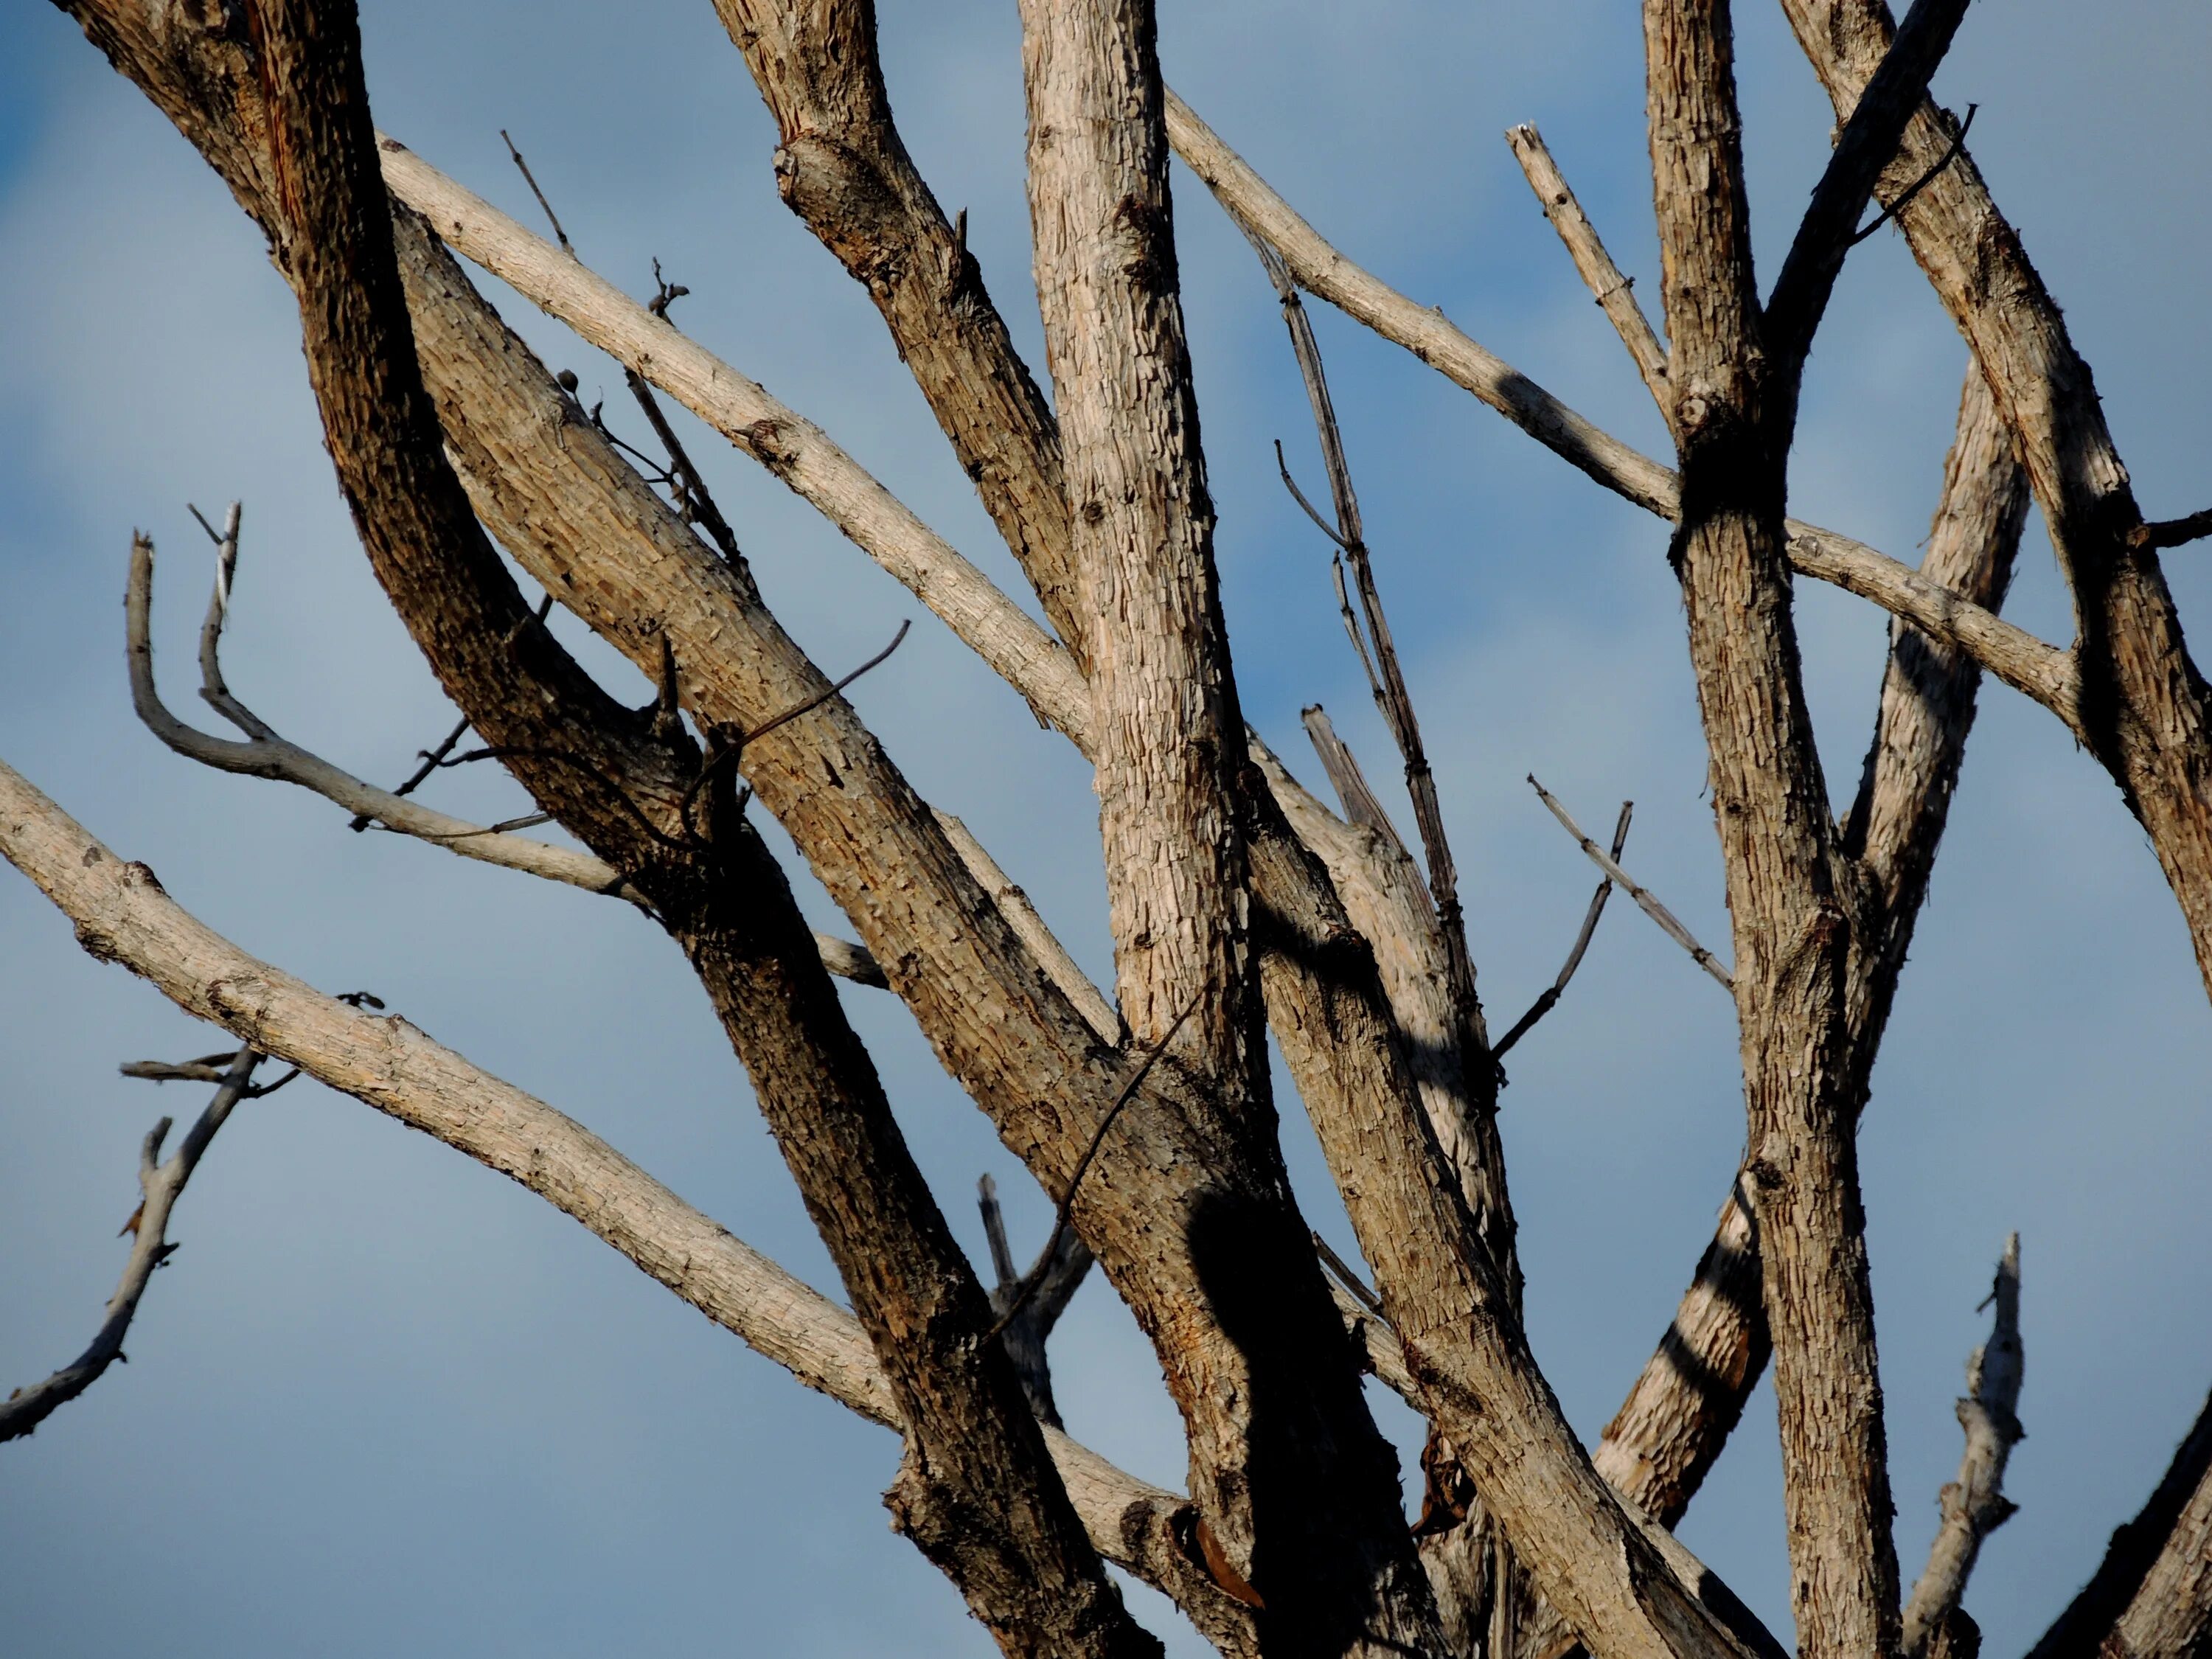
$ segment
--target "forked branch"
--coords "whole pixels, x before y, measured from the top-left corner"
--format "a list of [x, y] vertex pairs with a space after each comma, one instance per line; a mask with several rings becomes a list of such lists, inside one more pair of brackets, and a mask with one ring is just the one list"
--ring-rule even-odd
[[1683, 948], [1701, 968], [1725, 988], [1734, 989], [1731, 974], [1655, 896], [1632, 878], [1612, 856], [1589, 837], [1556, 799], [1531, 775], [1527, 779], [1547, 809], [1611, 883], [1619, 884], [1668, 937]]
[[[125, 605], [127, 656], [134, 708], [145, 726], [172, 750], [216, 769], [287, 782], [322, 796], [365, 821], [438, 846], [467, 858], [647, 906], [645, 899], [613, 866], [581, 849], [562, 847], [461, 819], [367, 782], [286, 739], [227, 690], [220, 668], [220, 646], [235, 571], [239, 508], [234, 503], [228, 520], [223, 568], [202, 634], [203, 696], [249, 735], [243, 742], [204, 733], [179, 719], [161, 699], [155, 678], [150, 627], [155, 548], [149, 537], [134, 535]], [[880, 988], [885, 982], [880, 969], [861, 946], [819, 933], [815, 936], [825, 967], [838, 975]], [[410, 787], [428, 775], [444, 757], [433, 750]], [[468, 726], [465, 720], [442, 746], [449, 750]]]
[[[263, 1056], [251, 1046], [238, 1048], [221, 1073], [217, 1091], [173, 1152], [164, 1161], [160, 1153], [173, 1121], [165, 1115], [146, 1136], [141, 1149], [139, 1179], [143, 1201], [124, 1227], [134, 1241], [118, 1287], [107, 1304], [104, 1321], [90, 1344], [75, 1361], [39, 1382], [18, 1389], [0, 1403], [0, 1443], [29, 1434], [53, 1412], [88, 1390], [113, 1364], [125, 1359], [123, 1344], [154, 1271], [165, 1264], [179, 1247], [167, 1240], [166, 1231], [173, 1207], [214, 1138], [239, 1102], [252, 1094], [252, 1076]], [[196, 1077], [210, 1067], [203, 1061], [192, 1070]]]
[[[1331, 540], [1336, 550], [1333, 560], [1338, 602], [1348, 636], [1366, 674], [1370, 692], [1400, 752], [1455, 1000], [1477, 1048], [1486, 1046], [1454, 860], [1417, 716], [1381, 599], [1350, 470], [1316, 338], [1296, 286], [1279, 253], [1252, 228], [1242, 225], [1274, 289], [1306, 391], [1328, 483], [1334, 526], [1322, 520], [1295, 483], [1277, 443], [1276, 454], [1283, 482], [1298, 504]], [[1348, 565], [1352, 593], [1346, 590]]]

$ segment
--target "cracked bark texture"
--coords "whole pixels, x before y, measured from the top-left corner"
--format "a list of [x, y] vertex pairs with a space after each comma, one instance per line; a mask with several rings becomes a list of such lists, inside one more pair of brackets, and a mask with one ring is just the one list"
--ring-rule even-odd
[[1848, 1053], [1846, 966], [1856, 926], [1801, 683], [1784, 522], [1789, 405], [1769, 407], [1773, 376], [1794, 378], [1796, 364], [1770, 362], [1753, 278], [1734, 83], [1731, 22], [1726, 0], [1648, 0], [1644, 9], [1655, 201], [1662, 241], [1673, 429], [1680, 472], [1680, 520], [1669, 556], [1680, 578], [1730, 909], [1748, 1134], [1747, 1190], [1759, 1232], [1782, 1437], [1794, 1615], [1807, 1659], [1891, 1654], [1897, 1644], [1899, 1592], [1855, 1142], [1856, 1107]]
[[[1875, 1060], [1924, 897], [1975, 714], [1982, 672], [1970, 656], [1895, 621], [1873, 732], [1858, 793], [1841, 834], [1842, 848], [1859, 859], [1861, 920], [1846, 965], [1850, 1067], [1863, 1107]], [[1757, 1237], [1734, 1182], [1713, 1237], [1661, 1345], [1605, 1431], [1594, 1459], [1610, 1482], [1666, 1526], [1678, 1522], [1724, 1445], [1770, 1357]], [[2001, 605], [2014, 567], [2028, 501], [2027, 484], [1983, 375], [1970, 363], [1921, 574], [1992, 611]]]

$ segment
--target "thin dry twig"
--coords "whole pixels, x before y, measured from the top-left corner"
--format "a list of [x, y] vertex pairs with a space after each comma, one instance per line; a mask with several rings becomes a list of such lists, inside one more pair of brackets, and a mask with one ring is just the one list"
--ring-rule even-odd
[[1630, 877], [1620, 865], [1585, 834], [1554, 797], [1531, 774], [1527, 780], [1554, 817], [1580, 846], [1589, 858], [1637, 902], [1638, 906], [1723, 987], [1733, 992], [1733, 979], [1728, 969], [1690, 933], [1685, 926], [1655, 896]]
[[699, 799], [723, 769], [736, 763], [749, 744], [823, 705], [896, 653], [911, 628], [911, 619], [902, 620], [891, 641], [885, 647], [825, 689], [772, 716], [726, 744], [717, 743], [703, 759], [700, 771], [682, 800], [680, 817], [686, 833], [697, 841], [703, 839], [693, 821], [693, 812]]
[[[660, 408], [649, 385], [632, 368], [625, 368], [625, 385], [666, 451], [665, 464], [657, 463], [607, 430], [596, 406], [591, 412], [592, 419], [612, 442], [655, 471], [654, 482], [669, 489], [680, 517], [703, 530], [727, 561], [736, 565], [744, 562], [732, 528], [714, 501], [702, 477]], [[519, 149], [503, 128], [500, 133], [514, 161], [545, 216], [562, 251], [580, 264], [580, 258]], [[647, 308], [665, 323], [670, 304], [690, 292], [685, 286], [666, 283], [657, 258], [653, 261], [657, 295]], [[573, 393], [573, 375], [562, 382]]]
[[1918, 177], [1896, 200], [1883, 209], [1875, 219], [1852, 235], [1847, 246], [1855, 246], [1869, 238], [1885, 224], [1892, 222], [1938, 176], [1951, 165], [1961, 151], [1978, 105], [1969, 102], [1966, 113], [1942, 156]]
[[1384, 1317], [1380, 1298], [1364, 1282], [1358, 1273], [1334, 1249], [1318, 1231], [1310, 1231], [1310, 1237], [1317, 1254], [1331, 1273], [1370, 1316], [1379, 1320]]
[[[263, 1055], [250, 1047], [237, 1049], [216, 1077], [218, 1090], [173, 1154], [164, 1162], [160, 1153], [173, 1121], [165, 1115], [143, 1140], [140, 1161], [141, 1204], [123, 1229], [135, 1239], [117, 1289], [106, 1305], [105, 1319], [91, 1343], [76, 1360], [41, 1381], [15, 1391], [0, 1407], [0, 1443], [29, 1434], [54, 1411], [84, 1393], [115, 1363], [127, 1361], [123, 1344], [153, 1273], [166, 1263], [179, 1247], [165, 1238], [169, 1216], [211, 1141], [240, 1100], [252, 1097], [251, 1079]], [[167, 1069], [172, 1075], [204, 1080], [210, 1062], [202, 1060]], [[152, 1076], [150, 1061], [123, 1067], [126, 1076]]]
[[1039, 1420], [1049, 1426], [1062, 1426], [1052, 1389], [1047, 1346], [1051, 1332], [1096, 1261], [1091, 1252], [1071, 1230], [1058, 1234], [1025, 1275], [1016, 1269], [994, 1179], [987, 1173], [978, 1180], [979, 1205], [997, 1280], [989, 1295], [994, 1316], [1012, 1312], [1024, 1285], [1035, 1279], [1037, 1288], [1008, 1323], [1000, 1338]]
[[1072, 1173], [1066, 1191], [1056, 1207], [1054, 1224], [1036, 1266], [1024, 1279], [1016, 1295], [988, 1334], [987, 1340], [1000, 1338], [1038, 1289], [1069, 1225], [1072, 1211], [1082, 1182], [1112, 1126], [1183, 1026], [1200, 1006], [1200, 999], [1194, 998], [1148, 1049], [1103, 1117]]
[[[1614, 884], [1608, 873], [1594, 891], [1572, 947], [1557, 977], [1493, 1048], [1493, 1057], [1500, 1059], [1560, 1000], [1588, 948]], [[1619, 815], [1610, 851], [1611, 859], [1617, 863], [1625, 845], [1632, 814], [1632, 801], [1624, 801]]]
[[575, 258], [575, 251], [525, 159], [505, 129], [501, 129], [501, 137], [508, 148], [511, 157], [544, 211], [562, 248]]
[[[204, 733], [179, 720], [160, 698], [154, 674], [150, 622], [155, 548], [150, 538], [134, 536], [126, 598], [128, 662], [134, 708], [141, 720], [170, 750], [216, 769], [287, 782], [308, 790], [384, 829], [444, 847], [461, 856], [623, 899], [645, 908], [646, 901], [617, 869], [588, 853], [508, 833], [528, 821], [516, 818], [502, 825], [477, 825], [371, 785], [279, 736], [222, 686], [219, 667], [210, 702], [242, 729], [263, 732], [243, 742]], [[880, 988], [887, 983], [872, 957], [860, 946], [819, 933], [816, 942], [832, 974]], [[432, 752], [410, 787], [441, 766], [463, 763]], [[448, 750], [467, 727], [465, 722], [441, 748]], [[203, 663], [220, 659], [204, 649]], [[542, 623], [550, 597], [536, 613]]]
[[1336, 550], [1333, 562], [1335, 590], [1346, 629], [1367, 677], [1371, 693], [1401, 753], [1455, 997], [1478, 1052], [1487, 1049], [1453, 857], [1419, 726], [1379, 594], [1356, 495], [1316, 338], [1297, 286], [1278, 249], [1239, 220], [1275, 291], [1306, 389], [1329, 485], [1334, 518], [1333, 528], [1312, 506], [1293, 480], [1278, 442], [1275, 452], [1283, 482], [1307, 515], [1328, 535]]

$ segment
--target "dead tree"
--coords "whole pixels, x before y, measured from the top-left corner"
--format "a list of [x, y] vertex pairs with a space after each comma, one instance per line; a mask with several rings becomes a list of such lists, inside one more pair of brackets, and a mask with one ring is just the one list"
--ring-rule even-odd
[[[784, 200], [867, 292], [1045, 614], [1041, 625], [825, 434], [553, 240], [508, 218], [374, 125], [350, 6], [60, 0], [114, 65], [204, 157], [264, 235], [297, 302], [325, 440], [375, 577], [462, 718], [404, 785], [373, 786], [282, 736], [228, 690], [220, 660], [243, 524], [210, 532], [221, 574], [202, 636], [202, 696], [238, 737], [179, 720], [161, 700], [149, 629], [154, 550], [133, 543], [127, 605], [131, 692], [142, 720], [207, 766], [291, 783], [366, 823], [636, 906], [684, 953], [750, 1080], [851, 1304], [811, 1293], [561, 1112], [485, 1073], [394, 1015], [322, 994], [253, 958], [0, 765], [0, 851], [120, 963], [240, 1045], [173, 1071], [223, 1092], [168, 1165], [147, 1158], [132, 1268], [93, 1348], [0, 1411], [0, 1437], [27, 1431], [119, 1356], [169, 1206], [264, 1055], [411, 1125], [537, 1191], [724, 1327], [859, 1413], [896, 1430], [896, 1521], [1009, 1654], [1139, 1654], [1158, 1642], [1133, 1622], [1108, 1564], [1158, 1588], [1224, 1653], [1739, 1659], [1781, 1650], [1673, 1535], [1771, 1358], [1780, 1414], [1796, 1644], [1808, 1659], [1969, 1652], [1978, 1638], [1960, 1602], [2002, 1483], [2022, 1376], [2016, 1239], [1960, 1413], [1968, 1449], [1909, 1599], [1893, 1539], [1856, 1127], [1958, 776], [1984, 672], [2060, 719], [2119, 784], [2188, 921], [2212, 987], [2212, 712], [2159, 570], [2207, 516], [2146, 523], [2057, 307], [1929, 92], [1966, 0], [1922, 0], [1894, 23], [1881, 0], [1784, 1], [1834, 104], [1836, 147], [1772, 282], [1752, 261], [1725, 0], [1644, 0], [1651, 171], [1664, 270], [1661, 315], [1639, 305], [1533, 127], [1508, 135], [1532, 187], [1658, 404], [1672, 466], [1638, 453], [1330, 246], [1164, 82], [1146, 0], [1021, 0], [1027, 179], [1052, 400], [893, 122], [868, 0], [716, 0], [781, 133]], [[1725, 963], [1634, 878], [1623, 810], [1609, 848], [1536, 787], [1601, 876], [1555, 985], [1493, 1039], [1413, 693], [1389, 623], [1305, 296], [1334, 305], [1671, 526], [1733, 927]], [[1595, 1449], [1572, 1432], [1532, 1354], [1497, 1115], [1504, 1057], [1565, 994], [1614, 887], [1666, 928], [1734, 1000], [1747, 1132], [1711, 1246], [1656, 1354]], [[842, 694], [889, 651], [840, 678], [823, 672], [765, 603], [660, 398], [703, 420], [839, 528], [985, 661], [1092, 766], [1115, 982], [1095, 988], [960, 820], [921, 798]], [[1304, 380], [1325, 463], [1325, 507], [1283, 477], [1335, 555], [1344, 626], [1397, 750], [1418, 852], [1324, 715], [1307, 722], [1334, 805], [1310, 793], [1250, 730], [1238, 701], [1177, 271], [1170, 160], [1177, 154], [1258, 250]], [[1851, 247], [1894, 222], [1972, 350], [1935, 526], [1919, 568], [1788, 515], [1788, 472], [1808, 353]], [[996, 1288], [953, 1242], [831, 976], [894, 995], [1056, 1208], [1025, 1272], [985, 1190]], [[1062, 1431], [1044, 1362], [1059, 1310], [1094, 1260], [1154, 1347], [1189, 1454], [1185, 1492], [1146, 1485]], [[2212, 1624], [2201, 1425], [2142, 1518], [2039, 1652], [2201, 1653]], [[1829, 789], [1807, 710], [1794, 582], [1826, 580], [1894, 618], [1875, 732], [1855, 795]], [[625, 366], [650, 450], [620, 439], [477, 291], [462, 261], [488, 270]], [[1290, 1186], [1267, 1039], [1272, 1033], [1319, 1140], [1364, 1263], [1348, 1264], [1311, 1233]], [[2079, 635], [2059, 647], [1998, 616], [2032, 499], [2073, 592]], [[478, 824], [416, 797], [440, 766], [495, 762], [532, 798], [528, 815]], [[1428, 1424], [1425, 1503], [1410, 1528], [1395, 1458], [1367, 1411], [1363, 1373], [1397, 1389]], [[775, 818], [848, 919], [856, 942], [813, 933], [750, 813]], [[548, 626], [558, 604], [656, 688], [642, 708], [619, 702]]]

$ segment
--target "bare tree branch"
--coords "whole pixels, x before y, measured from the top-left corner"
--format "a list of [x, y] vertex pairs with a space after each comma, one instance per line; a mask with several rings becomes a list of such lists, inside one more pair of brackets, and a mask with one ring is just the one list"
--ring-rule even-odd
[[1587, 855], [1604, 873], [1609, 883], [1616, 884], [1676, 943], [1702, 968], [1725, 988], [1734, 990], [1733, 976], [1711, 953], [1702, 946], [1676, 917], [1658, 899], [1629, 876], [1616, 860], [1591, 840], [1551, 793], [1531, 774], [1527, 780], [1549, 811]]
[[138, 1174], [143, 1201], [124, 1228], [134, 1241], [118, 1287], [107, 1304], [103, 1323], [85, 1351], [72, 1363], [39, 1382], [15, 1390], [0, 1406], [0, 1443], [29, 1434], [57, 1409], [86, 1392], [113, 1363], [125, 1359], [123, 1344], [154, 1270], [165, 1265], [178, 1247], [166, 1239], [167, 1226], [174, 1206], [211, 1141], [238, 1103], [249, 1096], [252, 1074], [262, 1056], [250, 1046], [240, 1048], [221, 1073], [216, 1095], [167, 1159], [161, 1159], [161, 1150], [173, 1121], [165, 1115], [143, 1139]]
[[[484, 1073], [398, 1015], [380, 1017], [347, 1005], [245, 953], [176, 904], [144, 864], [124, 862], [4, 763], [0, 763], [0, 851], [76, 924], [79, 944], [98, 959], [121, 963], [188, 1012], [511, 1178], [581, 1224], [676, 1294], [811, 1387], [883, 1425], [900, 1427], [896, 1405], [866, 1337], [854, 1319], [686, 1203], [590, 1131], [541, 1101]], [[1182, 1599], [1195, 1581], [1174, 1536], [1187, 1501], [1132, 1479], [1063, 1435], [1048, 1432], [1047, 1442], [1094, 1541], [1105, 1554]]]
[[1987, 1343], [1976, 1348], [1967, 1364], [1968, 1394], [1956, 1403], [1966, 1443], [1957, 1480], [1944, 1486], [1940, 1498], [1942, 1517], [1925, 1567], [1905, 1604], [1902, 1620], [1903, 1652], [1913, 1657], [1931, 1652], [1954, 1620], [1963, 1617], [1960, 1604], [1984, 1538], [2016, 1512], [2017, 1506], [2002, 1494], [2002, 1480], [2011, 1449], [2024, 1435], [2016, 1414], [2024, 1366], [2019, 1320], [2020, 1274], [2019, 1237], [2012, 1234], [1998, 1266], [1988, 1302], [1995, 1303], [1992, 1332]]
[[1525, 123], [1508, 129], [1505, 137], [1544, 212], [1571, 257], [1579, 274], [1622, 340], [1656, 402], [1664, 408], [1673, 400], [1666, 384], [1668, 350], [1633, 295], [1633, 280], [1619, 270], [1556, 164], [1535, 125]]
[[[1407, 787], [1427, 864], [1428, 882], [1456, 1001], [1479, 1057], [1488, 1046], [1456, 881], [1455, 866], [1416, 714], [1381, 600], [1340, 432], [1318, 346], [1302, 301], [1281, 257], [1261, 235], [1244, 227], [1277, 295], [1306, 390], [1328, 477], [1335, 522], [1333, 530], [1305, 503], [1276, 447], [1283, 481], [1337, 547], [1336, 587], [1348, 635], [1369, 678], [1370, 690], [1401, 757]], [[1356, 615], [1346, 590], [1344, 566], [1348, 562], [1359, 605]]]
[[[1672, 471], [1599, 429], [1471, 339], [1440, 314], [1395, 291], [1334, 249], [1180, 100], [1169, 94], [1170, 132], [1177, 152], [1235, 217], [1255, 227], [1280, 253], [1298, 283], [1447, 375], [1598, 483], [1659, 516], [1672, 520], [1679, 513], [1679, 483]], [[1786, 521], [1790, 562], [1800, 572], [1843, 586], [1970, 653], [1990, 672], [2045, 705], [2077, 730], [2071, 656], [1980, 608], [1916, 579], [1910, 568], [1846, 537], [1792, 520]]]
[[[228, 691], [220, 670], [221, 616], [228, 612], [220, 587], [203, 635], [204, 696], [252, 736], [243, 742], [204, 734], [179, 720], [161, 700], [155, 679], [150, 634], [154, 544], [140, 534], [133, 541], [125, 609], [128, 659], [134, 708], [147, 727], [173, 751], [218, 769], [295, 784], [390, 830], [439, 845], [463, 856], [650, 907], [617, 869], [587, 852], [544, 843], [452, 817], [367, 783], [286, 740]], [[884, 986], [882, 972], [861, 946], [819, 933], [815, 942], [830, 972], [866, 985]], [[234, 569], [237, 544], [235, 523], [232, 524], [226, 569]], [[465, 720], [447, 746], [467, 728]]]
[[[1858, 222], [1882, 172], [1895, 156], [1906, 125], [1916, 112], [1964, 17], [1968, 0], [1917, 0], [1849, 116], [1800, 224], [1765, 310], [1764, 337], [1773, 362], [1784, 431], [1794, 426], [1796, 391], [1804, 360], [1849, 249], [1859, 240]], [[1924, 177], [1911, 188], [1915, 193], [1928, 182]]]
[[380, 141], [385, 179], [398, 197], [426, 215], [441, 238], [690, 409], [814, 506], [941, 617], [1039, 713], [1082, 744], [1087, 740], [1088, 694], [1072, 657], [817, 427], [582, 265], [441, 174], [392, 138]]
[[1647, 112], [1670, 346], [1668, 419], [1680, 471], [1680, 516], [1668, 556], [1681, 583], [1735, 946], [1734, 986], [1751, 1155], [1747, 1187], [1758, 1217], [1766, 1312], [1772, 1336], [1795, 1618], [1803, 1659], [1855, 1659], [1893, 1650], [1900, 1595], [1871, 1290], [1855, 1154], [1859, 1084], [1850, 1061], [1848, 958], [1857, 921], [1847, 900], [1856, 874], [1840, 849], [1802, 681], [1784, 526], [1789, 447], [1795, 424], [1793, 367], [1811, 334], [1770, 343], [1755, 290], [1728, 0], [1644, 0]]
[[905, 149], [892, 114], [878, 53], [872, 6], [865, 0], [716, 0], [716, 10], [742, 53], [780, 131], [775, 173], [784, 201], [862, 285], [880, 310], [896, 347], [952, 444], [957, 459], [1038, 596], [1048, 620], [1082, 670], [1089, 670], [1089, 621], [1073, 558], [1057, 422], [991, 299], [965, 235], [966, 211], [950, 224]]
[[1094, 1256], [1071, 1229], [1056, 1224], [1032, 1267], [1024, 1274], [1015, 1265], [993, 1177], [987, 1174], [978, 1179], [979, 1206], [994, 1265], [995, 1282], [989, 1295], [1000, 1338], [1012, 1359], [1038, 1421], [1053, 1427], [1062, 1426], [1052, 1389], [1047, 1344], [1054, 1325], [1093, 1265]]
[[[1558, 975], [1494, 1048], [1492, 1054], [1500, 1058], [1559, 1002], [1571, 981], [1590, 943], [1615, 882], [1608, 873], [1595, 890], [1571, 950]], [[1622, 803], [1608, 855], [1616, 864], [1624, 848], [1632, 813], [1632, 802]]]
[[[1917, 262], [1971, 347], [2012, 433], [2073, 596], [2079, 629], [2075, 732], [2111, 774], [2151, 842], [2191, 932], [2201, 976], [2212, 994], [2212, 696], [2190, 653], [2156, 552], [2103, 412], [2090, 367], [2075, 349], [2058, 307], [1990, 194], [1953, 118], [1923, 98], [1911, 115], [1889, 177], [1893, 195], [1924, 179], [1896, 216]], [[1884, 0], [1784, 0], [1783, 9], [1841, 117], [1863, 101], [1898, 33]]]
[[[745, 741], [731, 736], [696, 765], [676, 814], [698, 849], [691, 857], [652, 857], [586, 812], [578, 831], [623, 848], [708, 989], [877, 1353], [908, 1431], [907, 1455], [887, 1499], [896, 1523], [951, 1580], [1009, 1657], [1063, 1653], [1130, 1659], [1161, 1650], [1129, 1617], [1057, 1477], [1008, 1356], [982, 1336], [988, 1305], [900, 1135], [872, 1062], [846, 1021], [778, 869], [732, 803], [708, 799], [709, 828], [695, 833], [691, 810], [720, 756]], [[507, 603], [471, 504], [445, 454], [436, 415], [421, 377], [362, 78], [357, 26], [349, 9], [319, 9], [308, 0], [263, 0], [261, 36], [273, 149], [285, 173], [280, 263], [298, 294], [308, 364], [331, 454], [380, 580], [473, 723], [502, 749], [544, 732], [623, 767], [626, 788], [656, 787], [653, 755], [605, 710], [563, 708], [524, 662], [488, 684], [469, 654]], [[835, 685], [744, 730], [752, 740], [788, 726], [842, 689]], [[653, 717], [653, 741], [670, 750], [689, 749], [671, 709]], [[514, 678], [525, 684], [517, 711], [501, 706]]]
[[2144, 523], [2131, 536], [2131, 541], [2139, 547], [2153, 549], [2172, 549], [2212, 535], [2212, 508], [2177, 520]]
[[[1865, 772], [1842, 839], [1866, 879], [1860, 903], [1869, 912], [1847, 964], [1853, 1065], [1863, 1097], [1923, 899], [1974, 716], [1980, 671], [1973, 660], [1899, 622], [1895, 624]], [[1771, 1353], [1761, 1301], [1763, 1264], [1741, 1175], [1722, 1207], [1716, 1232], [1660, 1345], [1606, 1430], [1593, 1459], [1609, 1481], [1667, 1526], [1677, 1522], [1725, 1444]], [[2012, 574], [2027, 503], [2027, 485], [1982, 375], [1970, 363], [1923, 568], [1929, 578], [1992, 607], [2000, 605]], [[1539, 1630], [1529, 1648], [1535, 1659], [1551, 1659], [1564, 1644]]]

